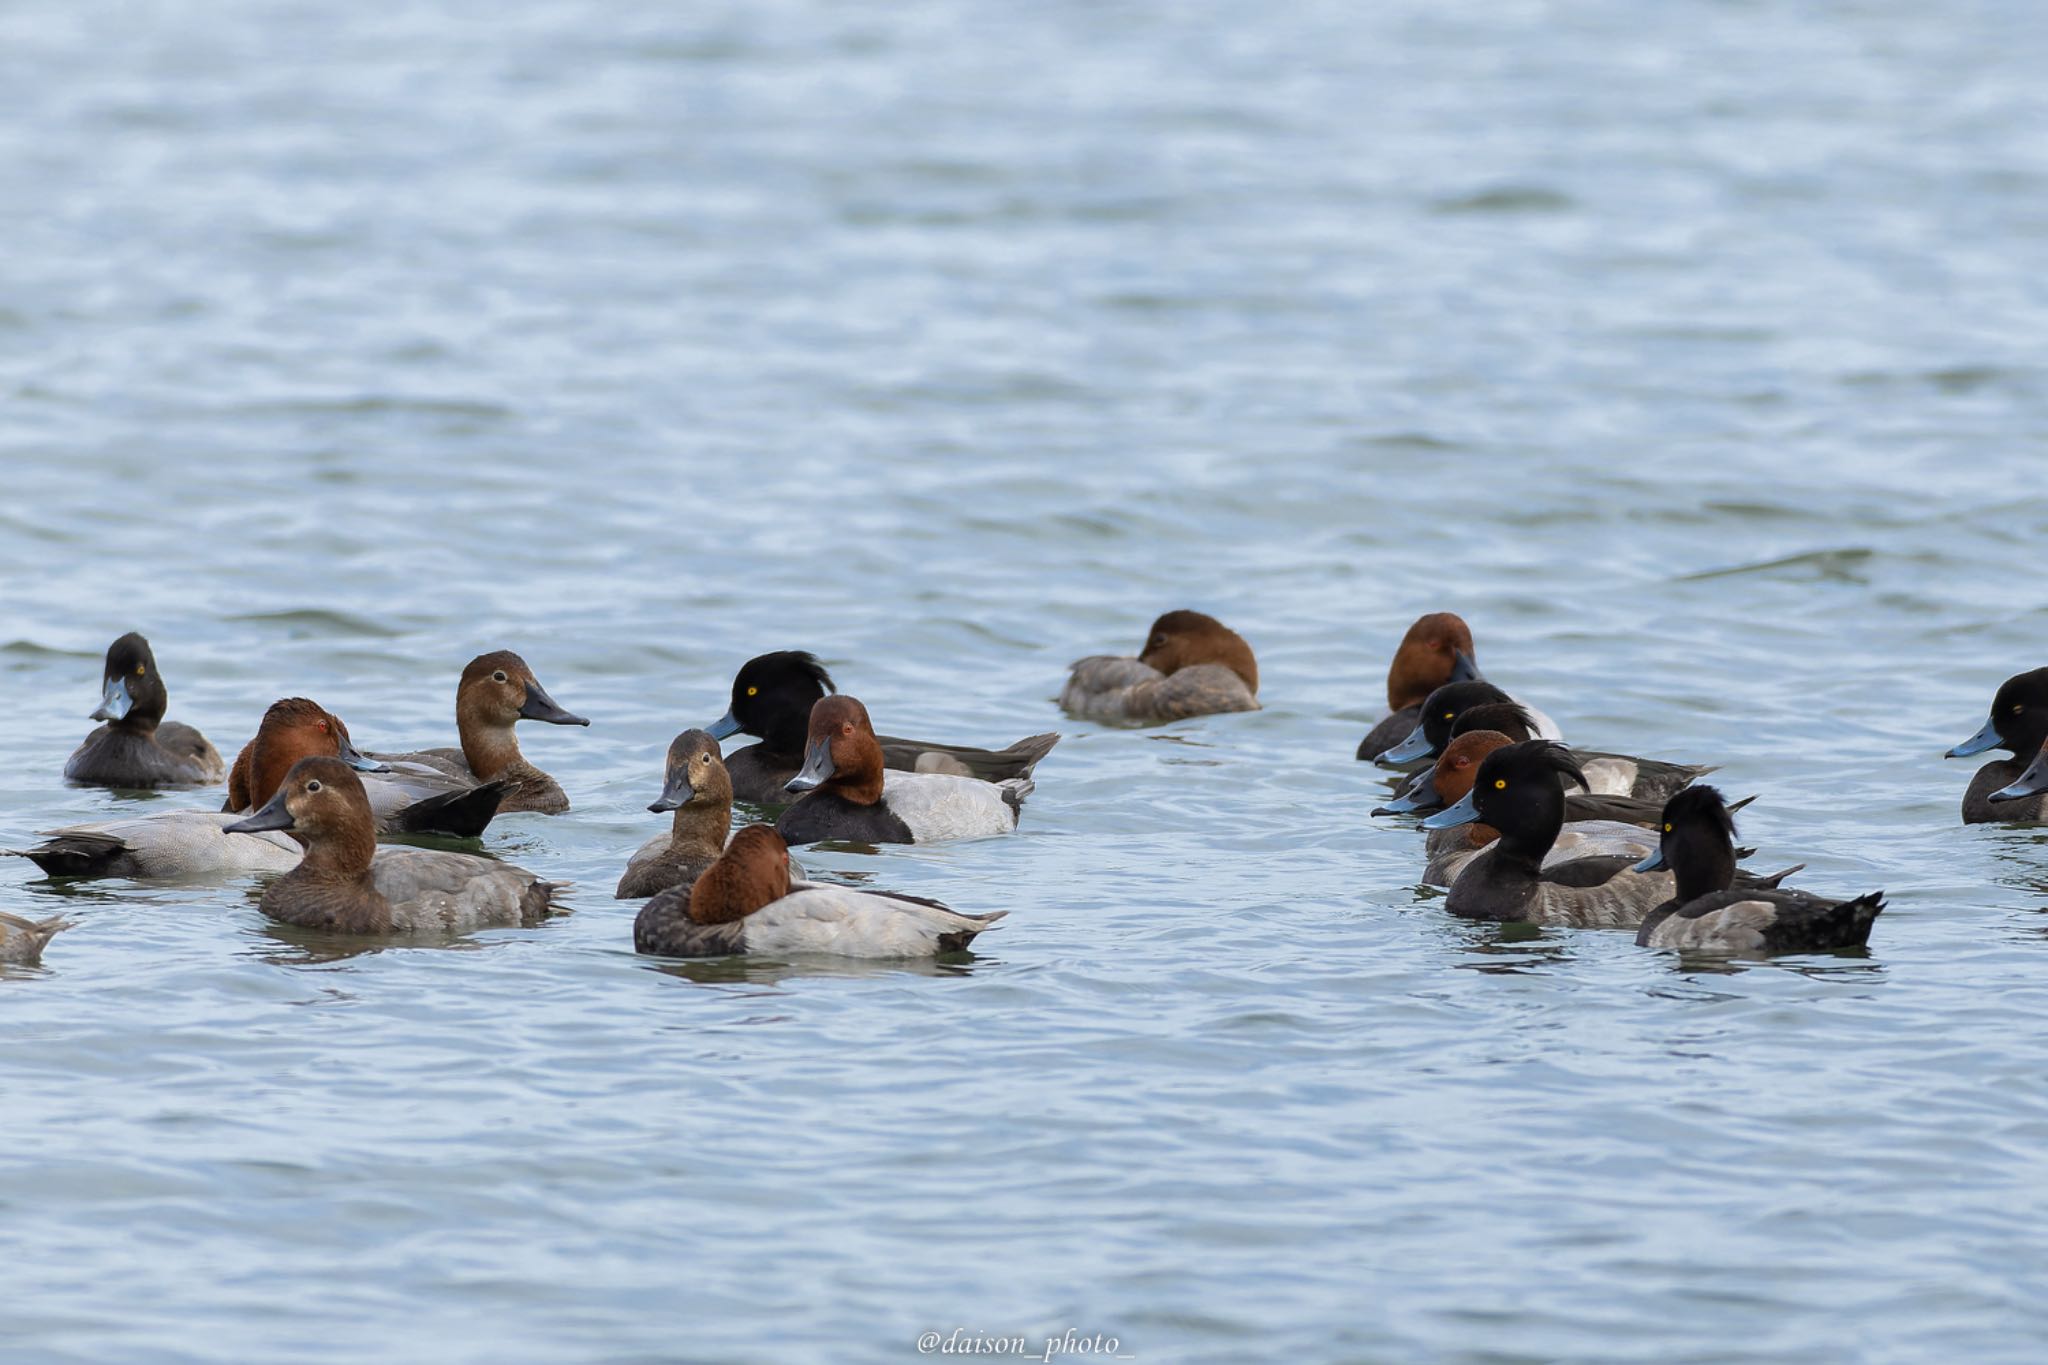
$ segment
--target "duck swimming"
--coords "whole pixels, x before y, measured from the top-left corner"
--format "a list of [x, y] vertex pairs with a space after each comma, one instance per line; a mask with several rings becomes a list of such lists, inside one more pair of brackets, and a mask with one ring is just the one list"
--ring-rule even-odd
[[[827, 669], [813, 654], [800, 651], [776, 651], [749, 660], [734, 677], [728, 711], [706, 729], [719, 741], [741, 732], [761, 740], [723, 759], [736, 799], [759, 805], [783, 805], [793, 799], [786, 786], [803, 765], [803, 752], [812, 706], [836, 689]], [[1037, 763], [1058, 743], [1057, 732], [1026, 737], [1001, 751], [878, 736], [886, 768], [905, 771], [948, 774], [995, 782], [1029, 776]]]
[[1875, 918], [1885, 909], [1881, 890], [1849, 901], [1832, 901], [1803, 891], [1759, 888], [1730, 889], [1736, 873], [1733, 819], [1718, 790], [1697, 786], [1674, 795], [1663, 811], [1659, 849], [1636, 866], [1638, 873], [1668, 868], [1676, 877], [1675, 895], [1649, 912], [1637, 932], [1638, 945], [1744, 955], [1827, 950], [1866, 945]]
[[1179, 610], [1166, 613], [1154, 622], [1139, 657], [1093, 656], [1076, 661], [1058, 702], [1067, 712], [1091, 720], [1137, 725], [1154, 724], [1201, 715], [1258, 710], [1258, 668], [1251, 648], [1241, 637], [1213, 618], [1195, 611]]
[[[1593, 928], [1636, 928], [1649, 911], [1676, 893], [1672, 874], [1635, 871], [1636, 857], [1591, 855], [1546, 868], [1543, 863], [1564, 825], [1565, 781], [1586, 786], [1575, 758], [1566, 746], [1545, 740], [1514, 743], [1489, 754], [1480, 764], [1472, 790], [1456, 804], [1421, 821], [1424, 830], [1443, 830], [1482, 820], [1500, 831], [1500, 837], [1471, 860], [1451, 884], [1446, 909], [1468, 918]], [[1772, 885], [1795, 868], [1751, 884]]]
[[361, 935], [449, 935], [493, 927], [531, 926], [550, 916], [561, 884], [546, 882], [515, 866], [465, 854], [375, 845], [375, 819], [360, 779], [348, 765], [336, 758], [314, 757], [296, 761], [278, 790], [258, 812], [228, 827], [229, 834], [252, 836], [287, 830], [305, 842], [304, 860], [265, 889], [260, 908], [270, 918], [301, 927]]
[[0, 850], [4, 854], [29, 858], [51, 877], [179, 878], [217, 876], [241, 872], [285, 871], [300, 861], [299, 844], [281, 834], [233, 833], [227, 828], [239, 822], [238, 815], [194, 810], [175, 810], [119, 819], [73, 825], [43, 832], [44, 841], [26, 850]]
[[810, 716], [803, 769], [788, 783], [789, 791], [807, 793], [781, 813], [774, 828], [788, 844], [832, 839], [872, 844], [929, 842], [1003, 834], [1015, 829], [1023, 801], [1035, 785], [1027, 777], [994, 784], [943, 774], [921, 774], [887, 771], [865, 707], [855, 698], [839, 694], [817, 702]]
[[32, 920], [0, 911], [0, 964], [32, 966], [40, 964], [43, 951], [50, 939], [57, 933], [72, 926], [72, 922], [59, 915], [40, 920]]
[[249, 813], [268, 801], [298, 758], [317, 756], [338, 757], [360, 773], [381, 833], [430, 833], [456, 837], [477, 837], [487, 827], [510, 783], [466, 784], [439, 769], [414, 764], [399, 772], [389, 764], [370, 759], [356, 749], [342, 720], [308, 698], [285, 698], [268, 707], [254, 738], [240, 751], [230, 771], [224, 812]]
[[511, 784], [498, 805], [499, 812], [565, 813], [571, 807], [565, 793], [553, 778], [524, 759], [513, 728], [521, 719], [551, 724], [589, 726], [589, 720], [563, 709], [549, 696], [524, 660], [509, 650], [480, 655], [467, 665], [459, 680], [456, 711], [460, 749], [439, 748], [400, 754], [377, 754], [372, 756], [395, 765], [423, 765], [473, 787], [492, 781]]
[[[1477, 665], [1471, 632], [1466, 622], [1454, 613], [1442, 612], [1422, 616], [1408, 629], [1395, 653], [1387, 678], [1389, 715], [1378, 722], [1359, 744], [1355, 757], [1361, 761], [1376, 761], [1407, 739], [1421, 721], [1424, 702], [1438, 689], [1455, 682], [1484, 681]], [[1563, 738], [1553, 720], [1532, 708], [1527, 709], [1542, 738]]]
[[[1405, 742], [1381, 757], [1384, 764], [1439, 754], [1452, 736], [1473, 729], [1487, 729], [1502, 733], [1519, 742], [1550, 737], [1539, 734], [1540, 724], [1530, 712], [1499, 689], [1483, 681], [1451, 684], [1432, 694], [1425, 707], [1422, 722]], [[1601, 795], [1626, 796], [1658, 805], [1697, 777], [1716, 771], [1712, 766], [1686, 765], [1599, 751], [1573, 749], [1590, 792]]]
[[2016, 757], [1996, 759], [1980, 768], [1969, 784], [1961, 804], [1964, 824], [2037, 822], [2048, 815], [2048, 796], [2041, 787], [2011, 795], [2048, 739], [2048, 667], [2014, 675], [2001, 684], [1994, 697], [1989, 717], [1976, 733], [1947, 752], [1946, 757], [1973, 756], [1994, 749], [2005, 749]]
[[653, 897], [635, 918], [634, 941], [638, 953], [676, 957], [824, 954], [865, 959], [920, 958], [963, 949], [1008, 912], [969, 915], [925, 899], [790, 880], [786, 842], [765, 824], [739, 830], [722, 856], [688, 888], [670, 888]]
[[186, 785], [210, 785], [222, 781], [226, 770], [218, 751], [199, 731], [183, 723], [162, 721], [169, 699], [149, 643], [141, 634], [131, 632], [120, 637], [108, 648], [103, 668], [101, 705], [89, 717], [105, 723], [89, 734], [66, 762], [64, 777], [79, 784], [138, 789]]
[[647, 809], [657, 813], [674, 812], [671, 830], [647, 842], [633, 855], [617, 887], [616, 899], [647, 897], [673, 887], [685, 898], [697, 878], [724, 853], [730, 828], [733, 796], [732, 787], [715, 738], [706, 731], [693, 729], [680, 733], [668, 749], [663, 791]]

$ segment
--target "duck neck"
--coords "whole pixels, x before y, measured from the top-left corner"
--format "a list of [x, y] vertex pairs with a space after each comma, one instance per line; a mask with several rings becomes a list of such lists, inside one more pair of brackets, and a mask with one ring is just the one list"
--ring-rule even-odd
[[1495, 846], [1497, 860], [1534, 873], [1540, 870], [1543, 859], [1552, 849], [1563, 826], [1565, 801], [1561, 785], [1552, 784], [1536, 789], [1531, 799], [1516, 809], [1511, 823], [1500, 825], [1501, 835]]
[[367, 823], [359, 827], [322, 830], [311, 840], [295, 834], [305, 846], [305, 853], [296, 872], [304, 874], [309, 881], [368, 883], [375, 847], [374, 831]]
[[470, 770], [481, 783], [504, 777], [517, 777], [526, 765], [515, 734], [513, 724], [494, 725], [484, 721], [465, 718], [459, 732], [461, 748]]
[[1682, 828], [1670, 838], [1667, 855], [1676, 883], [1676, 899], [1681, 903], [1688, 903], [1701, 897], [1730, 889], [1737, 868], [1733, 846], [1724, 838], [1704, 829]]
[[722, 802], [714, 800], [689, 802], [677, 808], [673, 816], [670, 849], [672, 854], [716, 857], [723, 852], [730, 831], [731, 807], [729, 800]]
[[873, 806], [882, 800], [884, 781], [884, 757], [878, 739], [871, 733], [857, 732], [835, 742], [832, 751], [835, 773], [821, 788], [857, 805]]

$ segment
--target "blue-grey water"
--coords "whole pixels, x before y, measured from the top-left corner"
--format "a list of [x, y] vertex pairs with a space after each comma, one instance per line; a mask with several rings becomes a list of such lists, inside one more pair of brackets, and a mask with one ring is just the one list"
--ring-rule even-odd
[[[1966, 763], [1943, 763], [2007, 674], [2043, 663], [2039, 548], [2048, 529], [2048, 17], [2032, 3], [1078, 3], [335, 6], [28, 2], [0, 13], [0, 843], [143, 803], [60, 782], [115, 634], [147, 631], [182, 717], [232, 752], [278, 695], [318, 697], [370, 748], [450, 742], [455, 672], [475, 652], [513, 647], [590, 730], [521, 729], [576, 810], [500, 820], [488, 849], [574, 886], [572, 915], [537, 929], [339, 957], [267, 925], [253, 884], [61, 886], [0, 863], [0, 909], [76, 915], [39, 968], [0, 972], [0, 1355], [12, 1360], [916, 1360], [918, 1336], [1110, 1334], [1134, 1360], [2031, 1360], [2048, 1332], [2048, 845], [2036, 831], [1959, 826]], [[1626, 934], [1475, 927], [1417, 891], [1417, 836], [1365, 814], [1386, 789], [1352, 754], [1406, 622], [1445, 607], [1472, 620], [1483, 665], [1591, 745], [1718, 762], [1764, 865], [1806, 861], [1810, 888], [1891, 894], [1868, 953], [1723, 968], [1636, 949]], [[887, 731], [988, 743], [1063, 728], [1013, 838], [811, 858], [816, 871], [1012, 913], [967, 959], [935, 966], [657, 965], [630, 953], [631, 906], [609, 898], [676, 730], [717, 716], [739, 661], [783, 646], [818, 650]], [[1186, 604], [1223, 616], [1259, 649], [1266, 710], [1137, 732], [1063, 722], [1050, 702], [1072, 657], [1135, 648], [1154, 613]]]

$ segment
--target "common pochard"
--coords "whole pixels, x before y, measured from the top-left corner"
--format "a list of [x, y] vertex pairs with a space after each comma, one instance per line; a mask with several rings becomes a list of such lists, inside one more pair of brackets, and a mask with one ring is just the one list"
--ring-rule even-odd
[[[1362, 761], [1379, 760], [1410, 737], [1422, 717], [1423, 703], [1439, 688], [1458, 682], [1484, 681], [1477, 664], [1471, 631], [1464, 620], [1452, 612], [1427, 613], [1411, 625], [1395, 652], [1387, 677], [1388, 716], [1379, 721], [1359, 744], [1355, 757]], [[1561, 733], [1548, 717], [1530, 707], [1544, 738], [1562, 738]]]
[[500, 812], [564, 813], [571, 805], [558, 782], [524, 758], [513, 728], [519, 720], [536, 720], [547, 724], [589, 726], [589, 720], [565, 710], [550, 697], [521, 656], [508, 650], [479, 655], [465, 667], [458, 685], [456, 713], [460, 749], [439, 748], [406, 753], [372, 755], [395, 765], [423, 764], [471, 786], [498, 780], [512, 784], [497, 806]]
[[805, 794], [780, 814], [775, 827], [786, 843], [798, 844], [830, 839], [867, 843], [923, 843], [1010, 833], [1016, 826], [1024, 799], [1035, 785], [1027, 777], [995, 783], [942, 774], [917, 774], [886, 769], [865, 706], [852, 696], [834, 695], [815, 703], [809, 722], [804, 766], [788, 785], [791, 792]]
[[[1451, 737], [1468, 729], [1492, 729], [1519, 742], [1546, 738], [1534, 714], [1490, 684], [1482, 681], [1450, 684], [1432, 694], [1426, 703], [1421, 723], [1403, 744], [1382, 757], [1382, 762], [1392, 764], [1398, 753], [1404, 760], [1437, 756]], [[1589, 790], [1593, 794], [1627, 796], [1661, 805], [1670, 795], [1698, 777], [1716, 770], [1710, 766], [1678, 764], [1601, 751], [1573, 748]]]
[[1202, 715], [1258, 710], [1258, 670], [1253, 651], [1244, 639], [1212, 617], [1190, 610], [1175, 610], [1156, 618], [1139, 657], [1093, 656], [1076, 661], [1058, 702], [1070, 714], [1097, 721], [1137, 725], [1154, 724]]

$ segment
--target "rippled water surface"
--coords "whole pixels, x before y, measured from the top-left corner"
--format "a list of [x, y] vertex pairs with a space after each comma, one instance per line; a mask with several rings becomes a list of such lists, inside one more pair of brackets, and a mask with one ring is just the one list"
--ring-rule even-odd
[[[0, 16], [0, 380], [0, 843], [109, 811], [217, 802], [209, 792], [138, 801], [60, 783], [113, 635], [148, 632], [183, 717], [230, 749], [277, 695], [319, 697], [371, 748], [449, 741], [455, 673], [475, 652], [513, 647], [591, 728], [521, 734], [577, 808], [494, 825], [490, 851], [575, 885], [572, 915], [535, 930], [341, 955], [262, 919], [252, 884], [59, 886], [0, 864], [0, 909], [77, 916], [40, 968], [0, 972], [0, 1352], [12, 1360], [916, 1359], [919, 1334], [1112, 1334], [1135, 1360], [2038, 1359], [2048, 1214], [2048, 844], [2032, 830], [1959, 827], [1966, 763], [1942, 763], [2007, 674], [2041, 663], [2048, 400], [2048, 20], [2031, 4], [1092, 4], [300, 6], [26, 3]], [[1625, 934], [1475, 927], [1419, 891], [1416, 835], [1366, 814], [1385, 789], [1352, 755], [1406, 622], [1441, 607], [1473, 621], [1483, 665], [1590, 744], [1719, 762], [1763, 863], [1807, 861], [1812, 888], [1891, 893], [1868, 953], [1726, 968], [1636, 949]], [[613, 880], [643, 838], [667, 740], [719, 714], [736, 664], [775, 647], [815, 648], [888, 731], [988, 743], [1063, 728], [1014, 838], [813, 858], [820, 872], [1013, 913], [970, 957], [921, 968], [636, 960]], [[1050, 701], [1072, 657], [1135, 648], [1154, 613], [1184, 604], [1225, 617], [1259, 649], [1266, 710], [1135, 732], [1062, 722]]]

